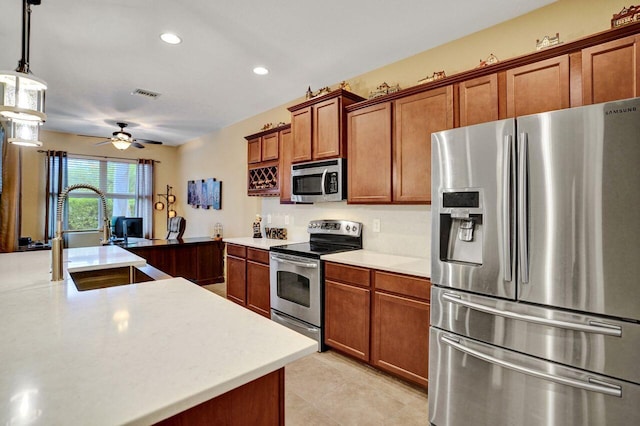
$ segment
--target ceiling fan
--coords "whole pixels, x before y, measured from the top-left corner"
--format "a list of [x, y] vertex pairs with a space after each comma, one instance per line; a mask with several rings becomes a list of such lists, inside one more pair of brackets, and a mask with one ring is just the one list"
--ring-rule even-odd
[[161, 145], [162, 142], [144, 139], [137, 139], [132, 137], [131, 133], [125, 132], [124, 130], [129, 124], [122, 122], [117, 122], [116, 125], [121, 129], [112, 133], [112, 137], [104, 141], [94, 144], [98, 146], [110, 143], [116, 148], [120, 150], [125, 150], [131, 146], [135, 147], [140, 149], [145, 148], [143, 144], [150, 144]]

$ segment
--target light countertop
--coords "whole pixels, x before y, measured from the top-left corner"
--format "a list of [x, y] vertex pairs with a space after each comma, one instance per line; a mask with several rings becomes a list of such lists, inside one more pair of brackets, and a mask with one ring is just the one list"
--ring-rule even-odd
[[223, 241], [227, 243], [241, 245], [249, 247], [267, 250], [274, 246], [277, 246], [302, 242], [297, 240], [283, 240], [262, 238], [240, 237], [238, 238], [224, 238]]
[[[79, 292], [71, 281], [50, 282], [50, 251], [0, 254], [0, 334], [3, 338], [0, 356], [0, 424], [84, 424], [101, 425], [153, 423], [215, 397], [273, 371], [316, 350], [316, 342], [260, 316], [181, 278]], [[141, 259], [116, 246], [65, 250], [69, 269], [84, 270], [134, 264]]]
[[386, 254], [368, 250], [357, 250], [320, 256], [322, 260], [351, 265], [386, 271], [428, 278], [430, 277], [430, 259]]

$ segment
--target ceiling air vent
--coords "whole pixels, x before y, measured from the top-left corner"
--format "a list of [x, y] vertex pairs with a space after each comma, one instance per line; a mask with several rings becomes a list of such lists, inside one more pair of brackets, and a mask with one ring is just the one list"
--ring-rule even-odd
[[162, 94], [139, 88], [130, 93], [133, 95], [137, 95], [147, 97], [153, 99], [159, 98], [158, 97]]

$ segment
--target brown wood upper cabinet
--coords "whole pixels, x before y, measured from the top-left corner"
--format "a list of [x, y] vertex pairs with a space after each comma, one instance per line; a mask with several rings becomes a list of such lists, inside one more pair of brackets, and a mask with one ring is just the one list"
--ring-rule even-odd
[[248, 144], [248, 163], [251, 164], [258, 163], [266, 161], [277, 160], [279, 156], [279, 135], [280, 133], [277, 128], [268, 131], [246, 137]]
[[640, 96], [640, 36], [635, 35], [590, 47], [582, 50], [582, 61], [583, 101], [584, 105], [636, 97]]
[[301, 104], [288, 108], [291, 113], [292, 137], [293, 144], [291, 161], [294, 163], [319, 159], [341, 157], [346, 157], [346, 146], [345, 123], [346, 115], [344, 108], [352, 103], [364, 100], [364, 99], [352, 93], [342, 90], [337, 90], [325, 95], [307, 101]]
[[567, 108], [570, 106], [569, 54], [556, 57], [507, 70], [506, 74], [507, 118]]
[[497, 72], [489, 75], [479, 77], [464, 81], [458, 84], [459, 98], [460, 127], [498, 120], [500, 118], [499, 113], [499, 100], [498, 77]]
[[292, 132], [290, 126], [289, 128], [280, 132], [279, 144], [280, 144], [279, 174], [280, 190], [280, 203], [291, 203], [291, 168], [293, 153]]
[[348, 112], [348, 199], [349, 203], [430, 203], [431, 133], [447, 129], [453, 128], [453, 87], [449, 85]]

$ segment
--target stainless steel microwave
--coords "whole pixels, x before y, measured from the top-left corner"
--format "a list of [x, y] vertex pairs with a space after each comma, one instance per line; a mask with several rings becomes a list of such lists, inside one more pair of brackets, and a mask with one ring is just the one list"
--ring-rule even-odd
[[346, 159], [339, 158], [335, 159], [295, 164], [291, 165], [291, 200], [295, 202], [319, 202], [340, 201], [346, 199]]

